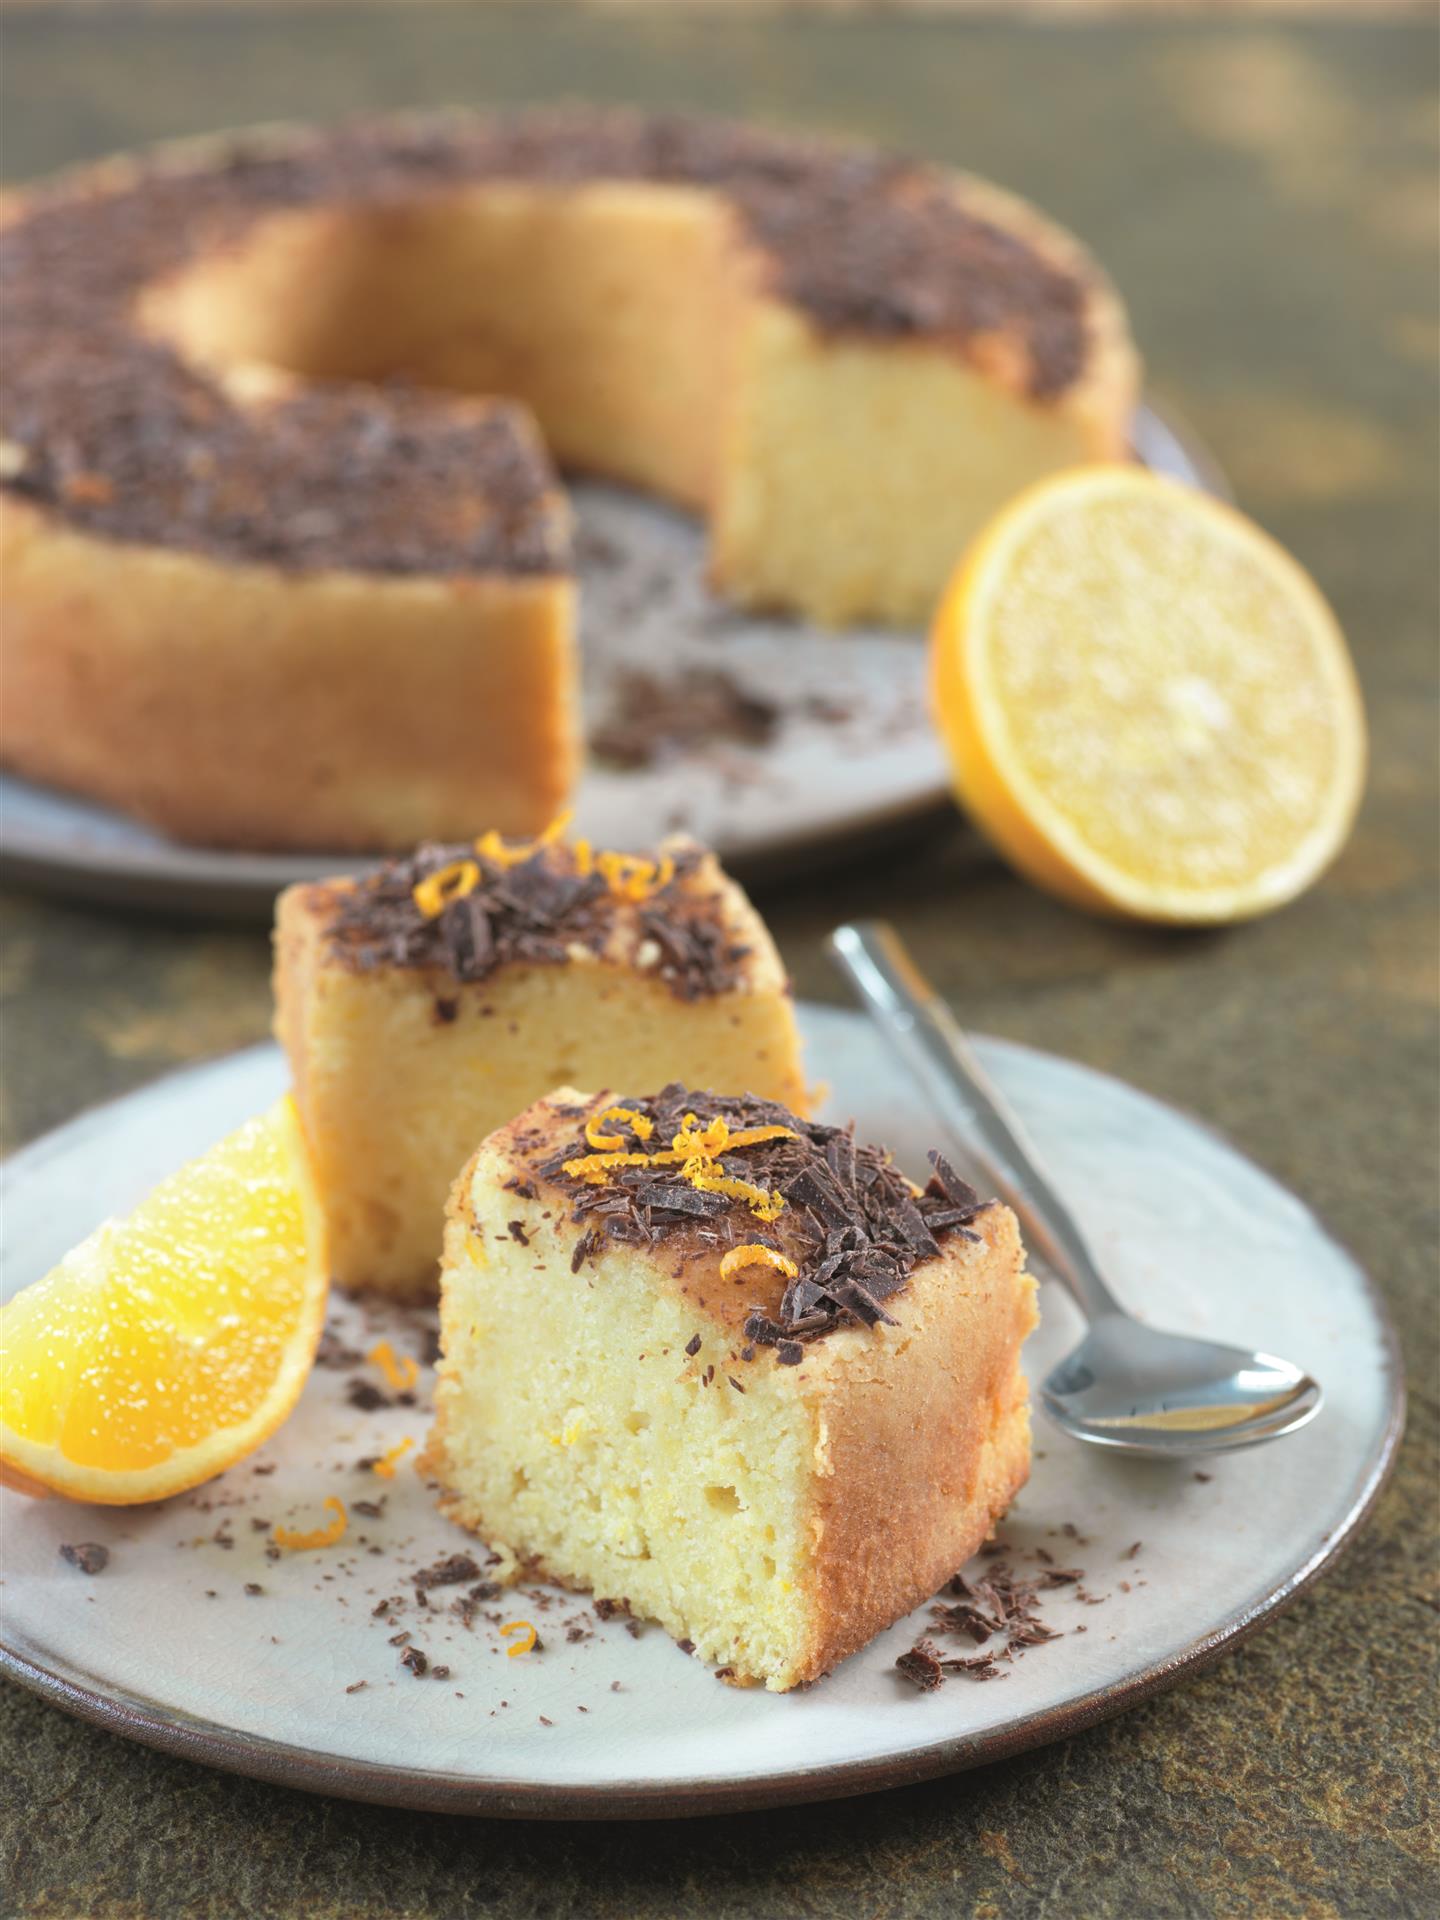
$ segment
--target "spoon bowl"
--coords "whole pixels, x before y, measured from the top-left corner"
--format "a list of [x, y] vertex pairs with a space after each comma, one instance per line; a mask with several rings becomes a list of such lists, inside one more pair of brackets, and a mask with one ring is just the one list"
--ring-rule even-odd
[[1311, 1376], [1276, 1356], [1150, 1328], [1128, 1316], [1107, 1314], [1097, 1319], [1071, 1353], [1053, 1368], [1041, 1387], [1041, 1401], [1049, 1417], [1071, 1437], [1099, 1446], [1162, 1457], [1237, 1450], [1294, 1431], [1314, 1417], [1324, 1396]]

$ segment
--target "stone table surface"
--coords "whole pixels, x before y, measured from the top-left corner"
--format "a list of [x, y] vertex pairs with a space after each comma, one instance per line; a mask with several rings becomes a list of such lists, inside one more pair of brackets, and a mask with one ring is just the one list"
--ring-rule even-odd
[[[978, 852], [958, 823], [881, 869], [803, 876], [761, 897], [803, 995], [837, 998], [819, 940], [841, 916], [891, 914], [970, 1024], [1080, 1058], [1206, 1116], [1315, 1205], [1379, 1280], [1398, 1321], [1411, 1368], [1410, 1434], [1375, 1519], [1338, 1569], [1277, 1622], [1200, 1679], [1069, 1742], [979, 1772], [854, 1803], [659, 1827], [540, 1827], [400, 1814], [276, 1790], [146, 1752], [6, 1687], [1, 1904], [13, 1915], [113, 1916], [828, 1915], [1420, 1915], [1440, 1907], [1434, 1815], [1436, 1403], [1436, 458], [1435, 35], [1426, 21], [1038, 24], [870, 16], [389, 6], [174, 14], [114, 6], [11, 15], [4, 39], [4, 170], [11, 180], [135, 142], [243, 122], [413, 103], [584, 95], [717, 109], [872, 136], [972, 166], [1027, 192], [1090, 238], [1128, 293], [1156, 392], [1179, 407], [1223, 460], [1241, 499], [1315, 572], [1351, 636], [1374, 730], [1374, 772], [1355, 839], [1322, 886], [1284, 914], [1230, 933], [1167, 935], [1098, 924], [1053, 905]], [[10, 1145], [171, 1067], [258, 1039], [268, 1027], [267, 949], [261, 930], [209, 928], [10, 895], [4, 902], [4, 1099]]]

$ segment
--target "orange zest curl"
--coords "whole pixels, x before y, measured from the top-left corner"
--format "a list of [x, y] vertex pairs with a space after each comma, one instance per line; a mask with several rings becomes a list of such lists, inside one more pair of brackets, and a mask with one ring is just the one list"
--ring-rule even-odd
[[795, 1278], [798, 1271], [796, 1263], [774, 1248], [758, 1243], [747, 1243], [731, 1249], [721, 1260], [720, 1273], [722, 1278], [727, 1279], [743, 1268], [755, 1265], [768, 1265], [787, 1278]]
[[691, 1159], [713, 1160], [726, 1150], [732, 1143], [728, 1125], [723, 1116], [717, 1116], [702, 1127], [694, 1113], [686, 1113], [681, 1129], [672, 1137], [672, 1147], [675, 1153], [687, 1161]]
[[796, 1137], [792, 1129], [779, 1125], [769, 1125], [744, 1130], [730, 1135], [727, 1142], [726, 1151], [759, 1144], [778, 1139], [792, 1139]]
[[675, 876], [675, 863], [671, 856], [665, 855], [657, 862], [643, 857], [614, 852], [603, 852], [595, 857], [595, 865], [615, 898], [635, 904], [641, 903], [670, 884]]
[[397, 1357], [389, 1341], [383, 1339], [373, 1347], [367, 1356], [368, 1361], [380, 1368], [389, 1386], [396, 1391], [407, 1391], [415, 1386], [418, 1375], [418, 1365], [412, 1356]]
[[449, 862], [416, 884], [412, 890], [412, 896], [417, 907], [426, 919], [435, 919], [454, 901], [465, 897], [479, 885], [481, 876], [479, 867], [474, 860], [464, 859]]
[[520, 1657], [532, 1651], [538, 1642], [538, 1634], [534, 1625], [527, 1621], [517, 1619], [503, 1625], [499, 1630], [502, 1638], [509, 1640], [518, 1634], [524, 1638], [515, 1638], [512, 1644], [507, 1646], [507, 1657], [512, 1658]]
[[723, 1174], [709, 1171], [702, 1165], [688, 1163], [682, 1171], [697, 1190], [720, 1193], [745, 1202], [760, 1221], [768, 1223], [776, 1219], [787, 1203], [777, 1191], [768, 1191], [749, 1182]]
[[591, 1116], [585, 1126], [585, 1137], [590, 1146], [600, 1152], [621, 1150], [625, 1146], [622, 1135], [606, 1133], [602, 1130], [609, 1124], [620, 1120], [627, 1123], [632, 1133], [641, 1141], [646, 1141], [654, 1134], [653, 1122], [645, 1115], [627, 1107], [611, 1106]]
[[614, 1120], [627, 1121], [638, 1140], [647, 1141], [653, 1133], [653, 1122], [631, 1109], [612, 1107], [591, 1116], [586, 1125], [585, 1139], [597, 1151], [562, 1163], [565, 1174], [597, 1186], [606, 1182], [612, 1171], [625, 1167], [680, 1163], [682, 1177], [699, 1190], [717, 1192], [745, 1202], [762, 1222], [772, 1222], [786, 1206], [782, 1195], [726, 1173], [719, 1157], [729, 1151], [774, 1140], [794, 1138], [793, 1130], [776, 1124], [747, 1129], [732, 1134], [724, 1117], [718, 1114], [703, 1124], [695, 1113], [687, 1111], [668, 1151], [643, 1152], [625, 1151], [622, 1136], [603, 1131]]
[[563, 1162], [563, 1171], [572, 1178], [580, 1179], [594, 1185], [604, 1184], [611, 1170], [619, 1167], [669, 1163], [675, 1162], [680, 1156], [673, 1153], [652, 1154], [617, 1152], [599, 1152]]
[[272, 1530], [275, 1545], [288, 1550], [310, 1550], [335, 1545], [343, 1538], [348, 1526], [348, 1515], [343, 1504], [337, 1497], [326, 1497], [323, 1503], [324, 1509], [334, 1516], [327, 1525], [313, 1530], [296, 1532], [278, 1525]]
[[372, 1471], [379, 1476], [388, 1480], [394, 1478], [398, 1462], [414, 1445], [413, 1438], [405, 1437], [372, 1463]]
[[524, 863], [541, 849], [559, 843], [574, 817], [572, 809], [558, 816], [533, 840], [507, 844], [497, 830], [491, 828], [473, 843], [478, 855], [505, 869]]

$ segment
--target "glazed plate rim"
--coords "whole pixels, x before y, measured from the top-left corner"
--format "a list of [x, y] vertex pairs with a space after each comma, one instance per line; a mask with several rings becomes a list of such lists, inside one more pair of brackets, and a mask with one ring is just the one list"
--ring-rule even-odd
[[[1405, 1393], [1398, 1340], [1382, 1296], [1372, 1280], [1309, 1209], [1289, 1195], [1308, 1223], [1352, 1269], [1359, 1297], [1379, 1336], [1385, 1380], [1384, 1413], [1353, 1473], [1343, 1509], [1312, 1552], [1267, 1585], [1257, 1597], [1119, 1679], [991, 1726], [922, 1742], [905, 1751], [711, 1780], [632, 1779], [612, 1784], [484, 1776], [338, 1755], [210, 1722], [63, 1661], [52, 1664], [11, 1644], [0, 1621], [0, 1671], [78, 1717], [161, 1751], [283, 1786], [415, 1810], [543, 1819], [622, 1819], [684, 1817], [843, 1798], [950, 1774], [1073, 1735], [1163, 1690], [1219, 1658], [1304, 1593], [1338, 1557], [1370, 1513], [1390, 1474], [1403, 1428]], [[26, 1146], [0, 1166], [0, 1199], [56, 1154], [70, 1154], [93, 1134], [104, 1134], [130, 1102], [164, 1100], [227, 1067], [278, 1053], [270, 1042], [183, 1068], [94, 1107]], [[1184, 1121], [1237, 1154], [1211, 1127], [1110, 1075], [1085, 1066], [1079, 1071]], [[1003, 1062], [1007, 1055], [1076, 1069], [1079, 1064], [1017, 1042], [991, 1039], [980, 1043], [991, 1058]], [[862, 1022], [862, 1015], [805, 1007], [809, 1019]]]

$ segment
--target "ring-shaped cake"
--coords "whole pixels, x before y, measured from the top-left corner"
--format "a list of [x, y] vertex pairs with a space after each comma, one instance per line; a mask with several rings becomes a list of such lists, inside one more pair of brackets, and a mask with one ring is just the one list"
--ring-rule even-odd
[[969, 535], [1014, 490], [1067, 464], [1125, 458], [1138, 369], [1119, 299], [1077, 242], [1024, 204], [984, 183], [888, 155], [699, 120], [570, 109], [497, 118], [445, 115], [312, 132], [274, 130], [102, 164], [18, 195], [0, 237], [6, 340], [0, 418], [0, 759], [20, 773], [122, 808], [181, 838], [219, 846], [393, 848], [485, 827], [532, 833], [563, 804], [579, 769], [574, 591], [566, 502], [553, 465], [611, 476], [707, 516], [716, 591], [744, 606], [788, 610], [824, 623], [921, 623]]

